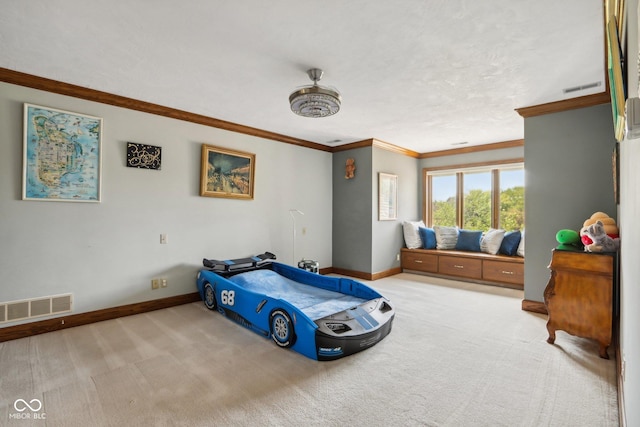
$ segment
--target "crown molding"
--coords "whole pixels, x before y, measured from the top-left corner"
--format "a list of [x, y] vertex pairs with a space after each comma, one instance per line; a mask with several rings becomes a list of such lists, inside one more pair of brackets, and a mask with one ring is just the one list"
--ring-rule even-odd
[[494, 143], [474, 146], [461, 148], [438, 151], [420, 154], [419, 158], [422, 159], [439, 157], [462, 154], [501, 149], [524, 146], [524, 139], [516, 139], [518, 140], [513, 140]]
[[527, 107], [519, 108], [515, 110], [519, 115], [525, 118], [548, 114], [561, 112], [576, 109], [594, 106], [611, 102], [610, 93], [607, 91], [601, 93], [570, 99], [553, 102]]
[[295, 145], [327, 152], [331, 152], [331, 148], [324, 145], [292, 137], [205, 116], [130, 98], [58, 81], [3, 68], [0, 68], [0, 81], [8, 83], [100, 103], [143, 112], [216, 128]]
[[376, 138], [372, 138], [364, 140], [339, 146], [333, 147], [332, 152], [339, 152], [354, 149], [366, 147], [375, 147], [400, 154], [415, 158], [419, 158], [420, 154], [414, 151], [406, 149], [390, 143], [375, 139]]

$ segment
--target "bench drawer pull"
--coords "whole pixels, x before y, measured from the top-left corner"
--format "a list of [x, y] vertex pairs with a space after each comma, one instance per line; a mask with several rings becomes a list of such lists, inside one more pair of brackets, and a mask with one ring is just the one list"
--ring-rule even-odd
[[423, 263], [423, 261], [421, 260], [414, 260], [415, 263]]
[[502, 274], [513, 275], [516, 273], [512, 271], [508, 271], [502, 270], [501, 272]]
[[458, 265], [454, 264], [454, 268], [462, 269], [465, 267], [462, 265]]

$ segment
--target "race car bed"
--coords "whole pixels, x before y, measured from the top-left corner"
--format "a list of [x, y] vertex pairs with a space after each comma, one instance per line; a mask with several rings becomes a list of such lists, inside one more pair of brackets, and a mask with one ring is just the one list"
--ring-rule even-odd
[[275, 262], [275, 255], [268, 252], [254, 257], [222, 261], [203, 259], [204, 268], [198, 273], [197, 287], [206, 307], [218, 312], [265, 337], [271, 337], [278, 346], [292, 349], [310, 358], [318, 360], [334, 360], [360, 351], [372, 346], [390, 333], [395, 312], [389, 301], [376, 291], [362, 283], [350, 279], [324, 276]]

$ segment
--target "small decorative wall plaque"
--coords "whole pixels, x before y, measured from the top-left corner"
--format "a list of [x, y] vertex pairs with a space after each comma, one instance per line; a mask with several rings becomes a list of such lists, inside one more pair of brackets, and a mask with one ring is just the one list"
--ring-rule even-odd
[[147, 169], [160, 170], [161, 168], [161, 147], [143, 144], [128, 142], [127, 145], [127, 166], [131, 167]]
[[349, 159], [346, 159], [345, 172], [345, 179], [351, 179], [355, 177], [355, 172], [356, 168], [355, 163], [355, 159], [351, 158], [347, 158]]

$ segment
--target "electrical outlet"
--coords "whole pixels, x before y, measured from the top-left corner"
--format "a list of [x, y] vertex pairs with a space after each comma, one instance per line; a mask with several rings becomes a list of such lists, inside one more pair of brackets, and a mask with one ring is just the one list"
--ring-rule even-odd
[[152, 291], [160, 288], [161, 283], [161, 279], [152, 279], [151, 284]]
[[167, 244], [168, 242], [168, 238], [167, 234], [164, 233], [160, 235], [160, 244]]
[[400, 261], [400, 254], [397, 254], [396, 259], [396, 261]]
[[163, 278], [161, 280], [161, 285], [160, 283], [161, 288], [166, 288], [168, 286], [168, 282], [167, 279]]

